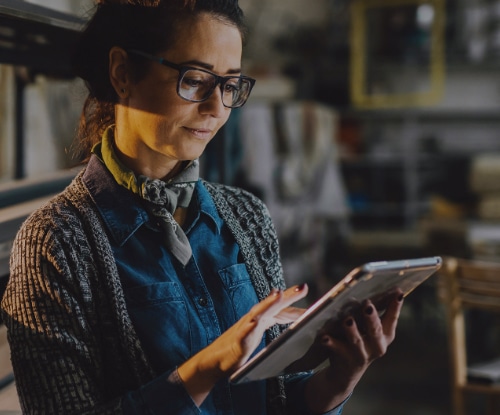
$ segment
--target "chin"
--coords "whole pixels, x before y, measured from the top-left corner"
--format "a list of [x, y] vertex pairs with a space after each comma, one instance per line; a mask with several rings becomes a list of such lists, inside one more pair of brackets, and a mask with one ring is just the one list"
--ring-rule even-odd
[[195, 146], [198, 148], [191, 148], [183, 153], [181, 159], [185, 161], [190, 160], [192, 160], [200, 158], [203, 154], [205, 150], [206, 146], [207, 143], [204, 144], [200, 146]]

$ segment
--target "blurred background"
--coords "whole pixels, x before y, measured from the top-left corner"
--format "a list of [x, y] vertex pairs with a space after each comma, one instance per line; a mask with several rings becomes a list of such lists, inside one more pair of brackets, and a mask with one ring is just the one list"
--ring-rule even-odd
[[[261, 197], [268, 205], [280, 237], [283, 264], [288, 284], [309, 282], [312, 302], [354, 267], [366, 262], [436, 255], [453, 256], [498, 262], [500, 245], [500, 0], [239, 0], [250, 28], [243, 59], [244, 73], [258, 79], [250, 100], [243, 108], [232, 112], [229, 122], [210, 145], [201, 162], [204, 178], [242, 187]], [[93, 8], [91, 0], [0, 0], [0, 277], [8, 278], [8, 255], [13, 236], [24, 217], [44, 199], [64, 187], [74, 175], [78, 161], [70, 153], [85, 93], [81, 82], [71, 75], [67, 60], [73, 41]], [[406, 299], [397, 338], [385, 357], [375, 363], [346, 406], [345, 414], [415, 414], [438, 415], [451, 414], [450, 356], [445, 313], [437, 292], [437, 278], [431, 278]], [[0, 405], [6, 412], [17, 410], [8, 358], [0, 360]], [[491, 358], [500, 353], [499, 319], [487, 326], [488, 340], [473, 341], [478, 357]], [[483, 401], [469, 398], [472, 414], [482, 414]], [[0, 351], [8, 352], [2, 331]]]

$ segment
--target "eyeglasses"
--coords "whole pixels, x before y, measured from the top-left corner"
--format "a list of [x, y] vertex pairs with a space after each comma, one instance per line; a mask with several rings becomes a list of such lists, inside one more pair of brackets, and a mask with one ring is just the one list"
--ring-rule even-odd
[[128, 52], [147, 59], [155, 61], [163, 65], [179, 71], [179, 75], [177, 85], [177, 94], [185, 100], [192, 102], [201, 102], [205, 101], [210, 97], [217, 86], [220, 86], [223, 105], [228, 108], [237, 108], [243, 106], [247, 100], [255, 83], [255, 79], [245, 76], [219, 76], [206, 70], [188, 66], [179, 65], [168, 61], [162, 58], [136, 50], [128, 50]]

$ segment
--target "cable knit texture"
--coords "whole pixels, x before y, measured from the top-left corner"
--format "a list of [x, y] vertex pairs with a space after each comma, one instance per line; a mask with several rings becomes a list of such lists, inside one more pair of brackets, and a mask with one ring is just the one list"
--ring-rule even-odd
[[[10, 278], [2, 303], [3, 318], [7, 326], [15, 377], [22, 408], [24, 414], [121, 414], [121, 396], [128, 391], [136, 389], [156, 377], [144, 353], [126, 308], [124, 295], [106, 231], [92, 199], [81, 178], [82, 172], [68, 188], [46, 205], [38, 210], [24, 223], [14, 242]], [[284, 288], [276, 235], [268, 211], [261, 201], [244, 191], [226, 186], [203, 182], [213, 198], [221, 216], [230, 228], [238, 244], [259, 298], [265, 298], [273, 287]], [[268, 381], [269, 415], [284, 414], [285, 397], [283, 379]], [[274, 326], [267, 333], [268, 341], [274, 339], [284, 327]]]

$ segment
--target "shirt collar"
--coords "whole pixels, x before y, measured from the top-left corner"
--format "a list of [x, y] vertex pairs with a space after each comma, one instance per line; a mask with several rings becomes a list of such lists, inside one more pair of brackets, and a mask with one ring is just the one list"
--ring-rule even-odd
[[[83, 180], [96, 204], [105, 224], [116, 243], [121, 246], [143, 225], [150, 221], [146, 210], [142, 207], [140, 198], [129, 190], [117, 184], [115, 180], [103, 163], [96, 155], [92, 155], [83, 176]], [[216, 227], [216, 231], [220, 234], [224, 222], [221, 218], [213, 201], [208, 191], [200, 179], [196, 183], [192, 201], [195, 205], [195, 218], [186, 231], [186, 235], [199, 219], [200, 215], [204, 215], [211, 220]]]
[[209, 218], [213, 223], [216, 227], [217, 233], [220, 234], [223, 224], [224, 223], [218, 212], [213, 200], [208, 191], [203, 184], [202, 180], [198, 180], [195, 186], [192, 203], [195, 204], [196, 210], [196, 215], [194, 219], [186, 231], [187, 234], [194, 226], [199, 219], [202, 214]]
[[123, 245], [127, 240], [139, 227], [148, 222], [149, 218], [147, 212], [141, 205], [139, 197], [127, 189], [117, 184], [112, 175], [97, 156], [92, 155], [83, 176], [83, 180], [96, 204], [96, 206], [113, 238], [118, 245]]

